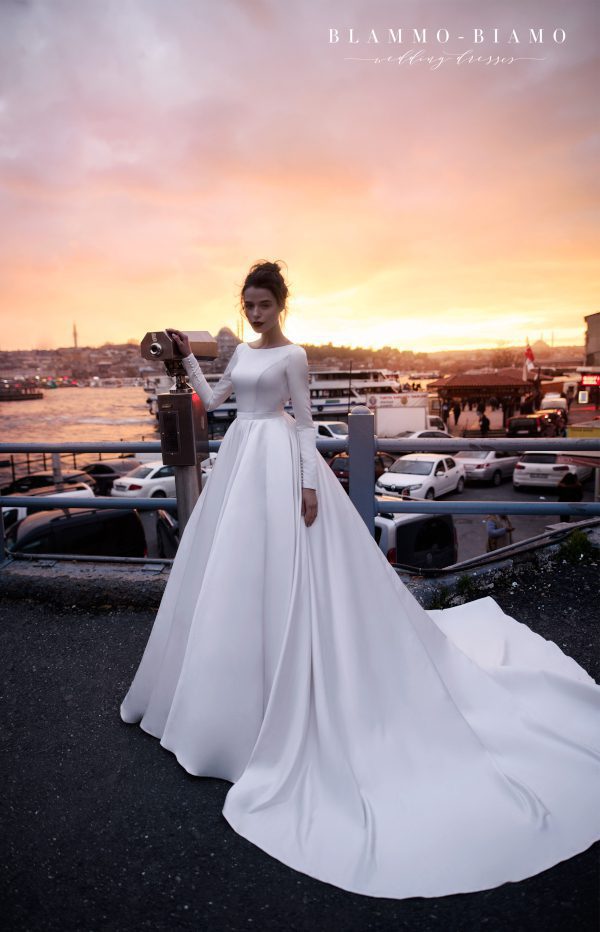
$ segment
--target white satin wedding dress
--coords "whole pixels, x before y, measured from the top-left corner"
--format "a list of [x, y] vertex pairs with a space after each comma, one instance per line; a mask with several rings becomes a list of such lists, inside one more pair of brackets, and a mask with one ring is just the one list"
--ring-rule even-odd
[[[600, 689], [586, 671], [558, 648], [509, 616], [489, 597], [442, 611], [424, 610], [401, 582], [315, 445], [305, 349], [296, 344], [260, 349], [240, 343], [218, 385], [211, 389], [193, 355], [184, 363], [192, 384], [210, 411], [236, 390], [238, 414], [222, 441], [212, 472], [185, 528], [143, 657], [120, 711], [122, 719], [157, 737], [189, 773], [232, 781], [222, 812], [235, 831], [290, 867], [349, 891], [386, 898], [427, 897], [481, 890], [526, 878], [588, 848], [600, 835]], [[318, 516], [309, 528], [301, 515], [301, 485], [318, 490]], [[282, 409], [291, 396], [295, 419]]]

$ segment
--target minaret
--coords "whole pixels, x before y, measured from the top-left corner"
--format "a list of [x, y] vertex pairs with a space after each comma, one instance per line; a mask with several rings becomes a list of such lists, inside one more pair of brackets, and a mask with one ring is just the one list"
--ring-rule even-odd
[[75, 322], [73, 324], [73, 334], [74, 348], [77, 348], [77, 330]]

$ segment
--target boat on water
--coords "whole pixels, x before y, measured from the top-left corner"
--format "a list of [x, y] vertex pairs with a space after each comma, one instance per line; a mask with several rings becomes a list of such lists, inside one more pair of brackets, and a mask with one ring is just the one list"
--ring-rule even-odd
[[39, 385], [24, 382], [20, 380], [1, 379], [0, 382], [0, 402], [7, 401], [19, 401], [40, 399], [44, 397], [44, 392], [40, 390]]
[[[348, 415], [352, 406], [366, 404], [368, 398], [374, 395], [394, 395], [399, 393], [400, 385], [394, 373], [389, 370], [380, 368], [333, 368], [316, 365], [309, 367], [309, 385], [312, 411], [314, 419], [337, 419], [341, 415]], [[166, 374], [146, 380], [144, 388], [148, 395], [147, 401], [149, 413], [158, 419], [158, 394], [167, 393], [174, 387], [175, 380]], [[237, 403], [234, 391], [222, 405], [209, 413], [209, 417], [222, 423], [232, 420], [237, 415]], [[205, 376], [210, 385], [215, 384], [220, 380], [222, 373], [214, 373], [204, 372]], [[289, 413], [294, 413], [290, 402], [284, 409]]]

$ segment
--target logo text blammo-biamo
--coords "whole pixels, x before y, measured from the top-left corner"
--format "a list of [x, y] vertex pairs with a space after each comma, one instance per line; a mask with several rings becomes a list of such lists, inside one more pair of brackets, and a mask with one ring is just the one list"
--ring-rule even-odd
[[465, 35], [453, 34], [445, 27], [434, 29], [427, 27], [419, 28], [413, 27], [409, 28], [401, 27], [379, 30], [371, 29], [361, 35], [359, 31], [353, 27], [336, 28], [332, 26], [329, 30], [329, 44], [345, 43], [349, 45], [365, 44], [370, 45], [385, 43], [398, 45], [407, 44], [417, 44], [424, 45], [430, 42], [442, 45], [454, 40], [466, 40], [476, 44], [488, 42], [495, 44], [520, 45], [541, 45], [548, 43], [559, 45], [566, 41], [566, 30], [560, 26], [551, 30], [540, 27], [536, 28], [530, 27], [527, 31], [513, 29], [505, 30], [498, 27], [481, 28], [476, 26], [470, 30], [464, 30]]

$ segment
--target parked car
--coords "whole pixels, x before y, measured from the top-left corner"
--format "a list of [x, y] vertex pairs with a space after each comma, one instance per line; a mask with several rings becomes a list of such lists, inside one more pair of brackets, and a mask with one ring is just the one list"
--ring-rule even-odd
[[568, 403], [566, 398], [557, 393], [547, 393], [542, 399], [540, 406], [543, 410], [550, 409], [554, 410], [557, 409], [561, 409], [565, 416], [565, 420], [568, 420]]
[[506, 430], [506, 437], [535, 436], [557, 436], [559, 432], [555, 420], [545, 412], [539, 412], [522, 415], [516, 415], [509, 419]]
[[[52, 469], [28, 474], [15, 480], [2, 490], [2, 494], [9, 494], [16, 493], [27, 494], [33, 489], [50, 486], [54, 484], [54, 478]], [[72, 470], [62, 469], [62, 476], [63, 482], [67, 485], [84, 482], [91, 487], [95, 494], [97, 494], [97, 484], [94, 478], [83, 470]]]
[[115, 480], [120, 478], [141, 465], [142, 462], [133, 457], [124, 457], [120, 458], [100, 460], [86, 464], [82, 467], [88, 474], [94, 478], [97, 484], [97, 494], [103, 496], [110, 495], [110, 491]]
[[8, 529], [6, 536], [7, 548], [10, 552], [49, 554], [67, 554], [105, 556], [124, 556], [147, 557], [147, 546], [142, 523], [137, 509], [96, 509], [70, 508], [42, 511], [28, 516]]
[[216, 452], [210, 452], [206, 458], [201, 461], [201, 474], [202, 488], [203, 488], [215, 464], [218, 453]]
[[520, 455], [508, 452], [468, 450], [458, 452], [455, 456], [456, 460], [464, 465], [466, 481], [489, 481], [495, 486], [499, 486], [504, 478], [511, 478], [515, 467]]
[[157, 548], [158, 556], [162, 558], [174, 559], [179, 543], [179, 528], [177, 507], [173, 508], [161, 508], [156, 510], [156, 530]]
[[110, 495], [123, 497], [133, 496], [138, 497], [175, 497], [175, 474], [173, 466], [165, 465], [159, 460], [141, 465], [125, 476], [114, 481]]
[[[330, 439], [347, 440], [348, 436], [348, 424], [343, 421], [329, 420], [321, 421], [315, 420], [316, 432], [316, 438], [320, 440]], [[320, 448], [319, 451], [326, 460], [340, 452], [334, 449]]]
[[30, 504], [19, 506], [8, 504], [3, 505], [2, 510], [5, 529], [9, 527], [33, 513], [48, 510], [48, 506], [36, 504], [35, 499], [40, 496], [60, 497], [66, 495], [80, 498], [94, 498], [94, 491], [87, 483], [75, 483], [62, 490], [57, 490], [57, 486], [40, 487], [27, 493], [12, 493], [9, 497], [26, 495], [33, 500]]
[[444, 439], [446, 440], [450, 438], [449, 432], [438, 428], [430, 428], [422, 430], [414, 431], [407, 430], [399, 432], [393, 439]]
[[438, 416], [434, 415], [428, 415], [427, 420], [428, 430], [437, 429], [443, 432], [446, 436], [446, 437], [450, 436], [449, 431], [442, 418]]
[[[447, 440], [452, 438], [449, 432], [436, 428], [429, 428], [417, 431], [407, 430], [402, 431], [395, 435], [393, 439], [409, 440], [413, 440], [417, 441], [422, 439], [431, 440], [440, 439]], [[416, 442], [411, 453], [423, 452], [422, 448]]]
[[[345, 452], [341, 452], [330, 458], [328, 464], [346, 491], [349, 492], [349, 479], [350, 461], [349, 454]], [[393, 455], [379, 450], [375, 455], [374, 460], [374, 477], [376, 481], [386, 470], [389, 470], [397, 458]]]
[[573, 465], [559, 462], [560, 452], [548, 451], [525, 452], [516, 465], [513, 477], [513, 487], [517, 490], [527, 486], [556, 487], [560, 481], [567, 472], [573, 472], [582, 482], [592, 474], [592, 467]]
[[[375, 538], [379, 546], [391, 564], [420, 568], [449, 566], [457, 561], [458, 550], [456, 529], [452, 515], [435, 515], [387, 513], [383, 512], [375, 516]], [[382, 503], [398, 500], [395, 496], [377, 495], [377, 500]]]
[[348, 424], [343, 421], [326, 420], [322, 421], [314, 421], [317, 429], [316, 434], [318, 439], [323, 438], [346, 439], [348, 432]]
[[[556, 426], [557, 434], [561, 436], [566, 436], [566, 431], [568, 422], [566, 412], [561, 408], [548, 408], [542, 412], [545, 416], [549, 417]], [[533, 412], [537, 414], [541, 412]]]
[[433, 453], [417, 453], [404, 455], [398, 458], [390, 469], [379, 478], [375, 485], [375, 494], [404, 495], [417, 499], [433, 499], [443, 494], [454, 491], [462, 494], [465, 483], [465, 468], [452, 457]]
[[[457, 561], [457, 535], [452, 515], [397, 514], [384, 512], [375, 516], [374, 521], [375, 540], [391, 564], [421, 568], [449, 566]], [[157, 509], [156, 518], [156, 532], [159, 557], [174, 559], [179, 543], [179, 529], [176, 509]], [[395, 496], [380, 495], [376, 497], [381, 502], [398, 500]]]

